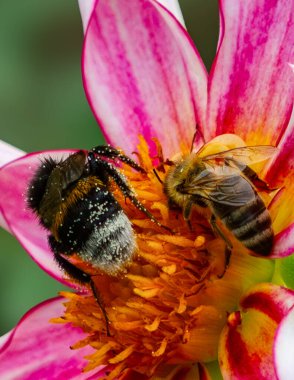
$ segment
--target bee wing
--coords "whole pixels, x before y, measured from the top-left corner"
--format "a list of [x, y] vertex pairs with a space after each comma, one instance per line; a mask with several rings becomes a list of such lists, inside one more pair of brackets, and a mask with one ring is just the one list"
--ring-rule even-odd
[[236, 148], [214, 154], [206, 156], [202, 158], [203, 161], [215, 165], [226, 165], [235, 166], [233, 162], [238, 162], [238, 166], [240, 169], [240, 164], [244, 164], [244, 166], [264, 161], [272, 157], [278, 150], [276, 147], [268, 145], [260, 145], [256, 146], [249, 146]]
[[229, 172], [225, 175], [218, 175], [207, 170], [204, 171], [198, 176], [183, 185], [181, 192], [188, 195], [194, 195], [207, 200], [229, 206], [239, 207], [247, 203], [253, 199], [255, 195], [254, 191], [250, 183], [241, 176], [233, 173], [231, 175]]

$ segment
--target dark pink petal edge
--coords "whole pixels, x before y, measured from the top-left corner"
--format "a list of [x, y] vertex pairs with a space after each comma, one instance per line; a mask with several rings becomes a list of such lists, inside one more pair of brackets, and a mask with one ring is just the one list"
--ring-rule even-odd
[[273, 250], [270, 256], [272, 258], [281, 258], [286, 257], [294, 253], [294, 223], [292, 223], [292, 224], [282, 231], [275, 236], [275, 240]]
[[155, 146], [152, 138], [157, 137], [162, 144], [165, 155], [169, 157], [178, 152], [182, 143], [190, 146], [196, 125], [204, 126], [206, 107], [207, 73], [199, 55], [186, 31], [170, 12], [153, 0], [99, 0], [96, 4], [89, 23], [84, 43], [82, 62], [83, 81], [88, 100], [94, 114], [108, 142], [124, 149], [129, 155], [136, 149], [139, 134], [144, 136], [154, 153]]
[[[294, 109], [292, 106], [292, 112], [290, 120], [288, 125], [278, 144], [278, 149], [277, 153], [273, 158], [268, 164], [266, 170], [266, 180], [273, 186], [285, 186], [285, 182], [287, 182], [294, 187], [294, 148]], [[292, 74], [292, 75], [294, 79], [294, 74]]]
[[55, 262], [47, 241], [47, 232], [40, 225], [36, 217], [28, 208], [26, 204], [26, 193], [31, 179], [40, 163], [41, 158], [50, 156], [58, 158], [65, 157], [74, 150], [59, 150], [57, 151], [47, 151], [31, 153], [8, 163], [0, 169], [0, 211], [7, 226], [9, 231], [17, 238], [23, 247], [37, 264], [51, 276], [60, 282], [74, 288], [78, 288], [76, 284], [72, 284], [70, 280], [66, 280], [63, 273], [59, 268]]
[[63, 303], [65, 299], [59, 297], [48, 300], [36, 306], [24, 315], [12, 332], [9, 333], [8, 339], [5, 339], [0, 347], [0, 378], [14, 380], [49, 379], [66, 379], [83, 380], [98, 379], [103, 375], [104, 371], [100, 368], [87, 373], [82, 373], [82, 369], [88, 364], [84, 357], [92, 353], [93, 349], [88, 346], [75, 350], [70, 347], [86, 337], [84, 332], [79, 328], [74, 327], [69, 324], [56, 324], [48, 321], [52, 318], [56, 318], [62, 316], [64, 310]]
[[294, 307], [292, 307], [288, 313], [281, 321], [275, 335], [274, 348], [274, 360], [276, 373], [278, 380], [292, 380], [294, 377], [294, 369], [293, 365], [294, 351], [294, 344], [293, 346], [294, 338]]

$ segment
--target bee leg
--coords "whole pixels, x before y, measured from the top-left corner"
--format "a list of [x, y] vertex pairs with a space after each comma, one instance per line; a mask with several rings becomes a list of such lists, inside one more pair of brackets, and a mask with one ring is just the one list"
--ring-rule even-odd
[[229, 164], [233, 163], [244, 175], [244, 176], [250, 180], [257, 189], [264, 191], [270, 192], [275, 190], [277, 189], [271, 189], [267, 182], [263, 181], [257, 174], [253, 169], [246, 165], [244, 167], [244, 164], [239, 162], [239, 161], [232, 158], [226, 158], [225, 161], [229, 162]]
[[243, 174], [252, 182], [257, 189], [269, 192], [276, 190], [277, 189], [271, 189], [268, 183], [264, 181], [260, 178], [259, 177], [255, 171], [248, 166], [247, 165], [243, 171]]
[[214, 234], [217, 236], [217, 235], [223, 239], [226, 244], [225, 249], [225, 266], [224, 270], [222, 274], [217, 277], [222, 278], [224, 275], [225, 274], [230, 262], [231, 252], [233, 247], [232, 244], [228, 238], [226, 237], [218, 226], [216, 222], [216, 217], [213, 215], [212, 214], [210, 221]]
[[104, 307], [103, 301], [100, 294], [97, 289], [94, 282], [90, 276], [90, 285], [94, 296], [96, 301], [100, 308], [104, 317], [106, 325], [106, 332], [108, 337], [110, 337], [111, 336], [109, 328], [109, 321], [108, 316]]
[[232, 251], [231, 248], [226, 245], [225, 248], [225, 266], [222, 274], [217, 276], [219, 279], [223, 278], [223, 277], [225, 274], [229, 265]]
[[195, 132], [194, 132], [191, 145], [190, 149], [190, 153], [192, 153], [194, 146], [194, 144], [197, 138], [199, 139], [200, 136], [200, 139], [204, 142], [205, 142], [204, 138], [200, 130], [199, 129], [198, 123], [196, 122], [195, 128]]
[[160, 227], [165, 229], [172, 233], [174, 232], [168, 227], [161, 224], [144, 206], [136, 197], [126, 181], [125, 177], [110, 163], [101, 159], [93, 157], [89, 152], [89, 157], [91, 168], [94, 174], [99, 175], [103, 170], [107, 172], [109, 176], [113, 179], [122, 192], [125, 197], [129, 198], [134, 205], [147, 216], [152, 221]]
[[191, 213], [193, 204], [193, 202], [189, 201], [187, 201], [184, 205], [183, 211], [183, 215], [184, 219], [187, 223], [190, 230], [191, 231], [193, 231], [192, 226], [190, 220]]
[[217, 235], [223, 239], [229, 249], [232, 249], [232, 244], [228, 238], [227, 240], [227, 238], [224, 234], [219, 227], [216, 222], [216, 217], [213, 215], [212, 214], [210, 221], [210, 223], [211, 225], [214, 233], [217, 237]]
[[111, 336], [109, 328], [109, 320], [105, 309], [103, 303], [102, 299], [90, 275], [84, 272], [68, 261], [64, 258], [56, 251], [54, 253], [54, 257], [57, 263], [65, 273], [76, 280], [82, 284], [89, 284], [93, 293], [95, 299], [97, 303], [101, 310], [105, 320], [106, 326], [106, 330], [107, 336]]
[[163, 182], [159, 176], [156, 170], [157, 169], [153, 169], [153, 171], [156, 177], [161, 184], [163, 184]]
[[125, 155], [119, 150], [107, 145], [103, 145], [105, 146], [98, 146], [90, 150], [89, 154], [94, 153], [100, 156], [102, 156], [111, 159], [117, 159], [123, 162], [132, 167], [136, 170], [143, 173], [147, 172], [139, 165], [129, 157]]

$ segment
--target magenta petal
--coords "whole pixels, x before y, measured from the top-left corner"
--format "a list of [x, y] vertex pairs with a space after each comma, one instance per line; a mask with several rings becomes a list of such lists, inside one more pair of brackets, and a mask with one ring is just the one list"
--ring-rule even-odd
[[292, 223], [292, 224], [282, 231], [275, 236], [275, 241], [273, 250], [270, 256], [272, 258], [280, 258], [288, 256], [294, 253], [294, 223]]
[[24, 155], [26, 153], [19, 149], [5, 142], [0, 140], [0, 167], [4, 166], [7, 163], [11, 161]]
[[294, 149], [293, 151], [294, 143], [294, 109], [292, 109], [292, 113], [291, 118], [287, 127], [278, 145], [278, 151], [276, 155], [273, 160], [269, 163], [268, 168], [266, 175], [266, 180], [270, 183], [276, 186], [285, 186], [285, 181], [289, 181], [289, 185], [294, 186]]
[[[83, 28], [85, 32], [86, 31], [91, 14], [93, 9], [95, 5], [96, 0], [78, 0], [81, 15], [83, 24]], [[177, 0], [158, 0], [159, 4], [160, 3], [166, 8], [184, 25], [184, 21], [179, 4]]]
[[42, 269], [57, 280], [70, 286], [75, 287], [68, 281], [64, 280], [64, 275], [54, 261], [52, 252], [51, 252], [47, 242], [47, 233], [39, 224], [37, 219], [27, 207], [25, 197], [29, 182], [39, 164], [42, 157], [50, 155], [54, 157], [60, 157], [68, 155], [70, 151], [49, 151], [29, 154], [9, 163], [0, 169], [0, 210], [4, 218], [9, 230], [13, 233], [23, 246]]
[[0, 378], [14, 380], [49, 379], [86, 379], [97, 378], [97, 368], [95, 371], [96, 377], [93, 377], [93, 371], [82, 374], [81, 371], [87, 364], [84, 356], [92, 353], [93, 349], [88, 346], [74, 351], [71, 346], [85, 338], [85, 333], [79, 328], [74, 327], [69, 324], [54, 324], [49, 322], [50, 318], [58, 317], [63, 314], [64, 308], [62, 303], [66, 301], [62, 298], [55, 298], [42, 303], [30, 310], [20, 321], [11, 333], [5, 343], [0, 346]]
[[293, 362], [294, 354], [294, 306], [289, 312], [283, 319], [280, 324], [276, 332], [274, 346], [274, 356], [275, 368], [277, 375], [280, 380], [293, 380], [294, 376]]
[[101, 0], [96, 3], [88, 28], [85, 39], [82, 66], [85, 90], [90, 104], [108, 142], [123, 149], [130, 154], [136, 149], [139, 134], [143, 135], [150, 146], [155, 147], [151, 137], [157, 137], [163, 145], [165, 155], [170, 156], [179, 151], [181, 141], [190, 147], [196, 122], [202, 125], [205, 117], [206, 103], [207, 74], [202, 62], [185, 30], [169, 12], [156, 2], [151, 0]]
[[274, 144], [278, 143], [289, 121], [293, 102], [293, 73], [289, 64], [294, 60], [293, 54], [294, 38], [293, 20], [294, 10], [293, 1], [285, 0], [253, 0], [249, 1], [233, 0], [220, 0], [222, 23], [222, 33], [219, 44], [219, 49], [209, 79], [208, 124], [210, 128], [210, 137], [224, 133], [236, 133], [251, 145], [258, 144]]
[[185, 25], [182, 13], [180, 7], [179, 2], [176, 0], [157, 0], [157, 2], [161, 4], [175, 16], [182, 25]]
[[78, 2], [80, 10], [83, 26], [84, 32], [86, 31], [90, 17], [96, 2], [96, 0], [78, 0]]
[[[275, 375], [275, 367], [273, 353], [275, 334], [280, 323], [293, 307], [294, 303], [294, 291], [272, 284], [258, 284], [251, 289], [243, 298], [240, 303], [242, 312], [234, 312], [229, 316], [227, 325], [224, 329], [220, 338], [219, 353], [219, 359], [222, 375], [225, 380], [278, 380]], [[294, 344], [290, 337], [290, 344]]]

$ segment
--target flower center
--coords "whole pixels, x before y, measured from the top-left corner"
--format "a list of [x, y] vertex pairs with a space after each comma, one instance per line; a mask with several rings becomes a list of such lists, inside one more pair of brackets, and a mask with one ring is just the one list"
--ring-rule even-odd
[[[148, 174], [139, 173], [124, 165], [122, 170], [139, 199], [150, 212], [163, 224], [171, 228], [174, 233], [170, 234], [149, 219], [129, 202], [125, 200], [119, 189], [113, 188], [114, 195], [131, 221], [136, 235], [137, 249], [132, 260], [121, 273], [111, 276], [92, 270], [93, 279], [103, 301], [110, 324], [110, 337], [105, 332], [105, 319], [93, 296], [63, 293], [69, 300], [66, 304], [65, 315], [54, 322], [70, 322], [75, 326], [81, 327], [87, 335], [84, 341], [76, 344], [75, 349], [89, 343], [95, 350], [94, 354], [88, 357], [89, 363], [85, 370], [90, 370], [100, 365], [115, 366], [108, 379], [119, 377], [124, 370], [131, 369], [138, 373], [151, 376], [164, 364], [175, 365], [192, 362], [214, 360], [217, 355], [218, 341], [228, 313], [234, 310], [242, 293], [255, 282], [266, 281], [271, 272], [271, 262], [250, 256], [242, 246], [233, 247], [232, 255], [229, 267], [225, 271], [225, 259], [226, 243], [213, 232], [207, 219], [192, 210], [188, 224], [184, 219], [181, 208], [170, 208], [162, 184], [171, 166], [159, 156], [160, 163], [155, 172], [146, 143], [142, 138], [138, 150], [138, 159]], [[240, 138], [230, 136], [231, 146], [226, 139], [218, 140], [207, 148], [211, 152], [229, 149], [240, 142]]]

